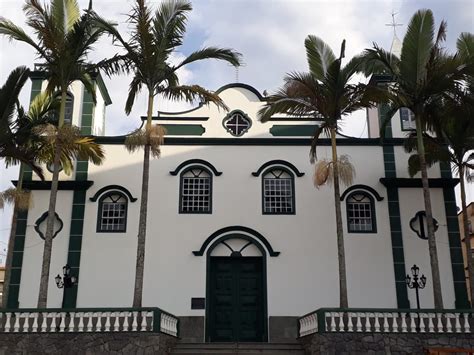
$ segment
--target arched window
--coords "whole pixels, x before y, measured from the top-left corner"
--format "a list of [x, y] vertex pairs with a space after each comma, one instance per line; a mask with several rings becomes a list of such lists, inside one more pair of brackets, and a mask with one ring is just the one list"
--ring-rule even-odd
[[128, 200], [125, 194], [118, 191], [111, 191], [102, 195], [99, 200], [97, 228], [97, 232], [126, 232], [128, 202]]
[[370, 194], [364, 191], [358, 190], [351, 193], [346, 199], [346, 208], [348, 228], [348, 233], [376, 233], [376, 220], [374, 199]]
[[262, 174], [263, 210], [263, 214], [295, 214], [295, 201], [294, 176], [288, 169], [280, 167], [273, 167]]
[[401, 125], [402, 131], [408, 131], [416, 129], [415, 115], [414, 114], [411, 110], [405, 107], [400, 108], [400, 113]]
[[[65, 111], [64, 124], [66, 124], [71, 125], [72, 123], [73, 116], [74, 100], [74, 96], [69, 92], [67, 92], [66, 97]], [[59, 123], [59, 108], [58, 108], [55, 114], [55, 116]], [[61, 95], [60, 93], [56, 93], [60, 100]]]
[[212, 175], [209, 170], [201, 166], [192, 166], [181, 172], [180, 183], [180, 208], [179, 206], [180, 213], [212, 213]]

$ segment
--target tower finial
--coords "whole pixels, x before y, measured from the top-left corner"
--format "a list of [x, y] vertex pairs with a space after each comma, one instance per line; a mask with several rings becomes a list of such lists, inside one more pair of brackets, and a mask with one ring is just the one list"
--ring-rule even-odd
[[404, 24], [398, 23], [396, 22], [395, 17], [398, 13], [392, 11], [391, 15], [392, 17], [392, 22], [385, 25], [388, 26], [393, 27], [394, 35], [395, 37], [396, 35], [396, 27], [402, 26]]

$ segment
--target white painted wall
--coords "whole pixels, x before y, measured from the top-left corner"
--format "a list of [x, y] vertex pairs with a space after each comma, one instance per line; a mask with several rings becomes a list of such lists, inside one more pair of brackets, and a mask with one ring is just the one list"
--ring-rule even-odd
[[[326, 186], [316, 189], [312, 182], [313, 167], [308, 158], [309, 146], [162, 146], [162, 158], [151, 161], [148, 225], [146, 244], [144, 306], [158, 306], [179, 316], [204, 315], [204, 310], [190, 310], [191, 298], [206, 296], [206, 256], [199, 257], [192, 255], [212, 233], [222, 228], [237, 225], [251, 228], [265, 236], [280, 256], [267, 258], [268, 316], [300, 315], [321, 307], [337, 307], [339, 298], [333, 188]], [[88, 200], [102, 187], [113, 184], [126, 187], [134, 197], [140, 198], [142, 151], [131, 155], [121, 145], [105, 145], [106, 160], [102, 166], [89, 165], [89, 179], [95, 182], [87, 193], [77, 307], [98, 307], [131, 306], [133, 289], [138, 225], [139, 202], [129, 203], [127, 233], [96, 233], [97, 203]], [[356, 169], [355, 183], [372, 186], [385, 200], [376, 202], [377, 234], [347, 234], [344, 202], [342, 206], [345, 236], [349, 298], [350, 307], [396, 307], [393, 265], [386, 190], [379, 180], [384, 174], [382, 146], [339, 146], [339, 154], [348, 154]], [[292, 163], [306, 175], [295, 178], [296, 192], [296, 215], [261, 215], [261, 178], [250, 175], [268, 160], [282, 159]], [[168, 173], [188, 159], [203, 159], [210, 162], [224, 174], [213, 177], [213, 214], [179, 214], [179, 176], [173, 176]], [[418, 262], [424, 272], [428, 274], [426, 242], [414, 240], [408, 229], [407, 222], [415, 212], [422, 208], [421, 189], [403, 189], [400, 193], [400, 200], [407, 266]], [[222, 91], [221, 96], [231, 109], [237, 108], [249, 114], [253, 121], [251, 131], [242, 137], [271, 137], [267, 130], [276, 122], [261, 124], [253, 118], [261, 104], [253, 93], [238, 88]], [[35, 268], [41, 257], [40, 250], [30, 248], [25, 258], [22, 284], [21, 307], [31, 306], [37, 295], [38, 272]], [[194, 116], [210, 116], [210, 120], [204, 122], [207, 137], [231, 137], [222, 126], [223, 110], [218, 114], [215, 108], [204, 107], [185, 115]], [[440, 261], [442, 265], [443, 289], [446, 306], [454, 305], [449, 251], [440, 247]], [[444, 207], [441, 195], [434, 190], [433, 201], [435, 216], [441, 224], [445, 224]], [[59, 241], [55, 243], [54, 258], [59, 266], [65, 263], [67, 243], [62, 247]], [[406, 156], [401, 146], [395, 148], [398, 173], [405, 178], [403, 166]], [[330, 158], [330, 147], [318, 147], [319, 158]], [[447, 242], [446, 227], [441, 225], [436, 237]], [[61, 210], [70, 211], [72, 204], [71, 198], [62, 200]], [[428, 305], [431, 297], [430, 290], [425, 290], [422, 302]], [[60, 306], [60, 298], [50, 298], [51, 306]], [[44, 196], [39, 204], [44, 206], [47, 202]]]
[[[39, 281], [41, 273], [42, 258], [44, 246], [44, 241], [35, 230], [34, 226], [36, 222], [47, 209], [47, 204], [49, 200], [49, 191], [32, 191], [33, 204], [28, 213], [28, 217], [24, 251], [19, 300], [20, 307], [25, 308], [35, 308], [37, 304], [39, 288]], [[62, 300], [63, 290], [58, 289], [53, 278], [58, 274], [62, 274], [62, 268], [67, 262], [67, 253], [69, 241], [70, 226], [72, 207], [72, 191], [59, 191], [57, 201], [56, 210], [58, 215], [63, 221], [63, 227], [61, 231], [53, 240], [53, 245], [48, 292], [48, 307], [60, 307]]]

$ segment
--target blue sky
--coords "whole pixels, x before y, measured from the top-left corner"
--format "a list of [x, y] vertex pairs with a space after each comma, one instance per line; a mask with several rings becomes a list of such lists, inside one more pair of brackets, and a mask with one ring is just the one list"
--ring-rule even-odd
[[[189, 17], [187, 37], [178, 57], [205, 46], [211, 45], [231, 47], [243, 54], [245, 65], [239, 71], [239, 81], [252, 85], [261, 91], [266, 90], [270, 92], [280, 86], [285, 73], [295, 70], [307, 70], [303, 43], [307, 34], [314, 34], [324, 39], [337, 51], [343, 38], [347, 40], [346, 57], [354, 55], [375, 43], [389, 49], [393, 35], [392, 28], [385, 25], [391, 21], [391, 11], [397, 12], [396, 21], [404, 25], [397, 28], [398, 36], [402, 38], [411, 15], [418, 9], [429, 8], [433, 10], [437, 24], [444, 18], [448, 23], [447, 46], [452, 49], [459, 34], [463, 31], [474, 32], [474, 0], [466, 0], [283, 0], [195, 0], [193, 4], [194, 10]], [[113, 102], [107, 109], [106, 133], [111, 135], [128, 133], [140, 124], [139, 116], [146, 112], [145, 97], [137, 100], [130, 117], [126, 117], [123, 108], [127, 92], [129, 78], [123, 76], [106, 79]], [[200, 84], [212, 90], [235, 80], [235, 70], [227, 64], [209, 62], [192, 66], [180, 73], [182, 82]], [[10, 71], [19, 65], [33, 66], [35, 55], [27, 45], [12, 43], [0, 37], [0, 83], [4, 82]], [[94, 0], [94, 9], [105, 17], [118, 23], [122, 31], [126, 31], [125, 14], [133, 1], [129, 0]], [[0, 14], [24, 27], [24, 16], [21, 10], [23, 0], [0, 0]], [[345, 133], [359, 137], [367, 134], [364, 123], [365, 113], [360, 112], [349, 118], [345, 125]], [[8, 233], [11, 211], [7, 208], [0, 216], [0, 262]], [[112, 46], [109, 39], [104, 38], [91, 57], [93, 61], [114, 54], [118, 49]], [[0, 166], [0, 190], [10, 186], [9, 181], [17, 176], [16, 168], [7, 170]], [[180, 110], [187, 107], [181, 103], [170, 103], [158, 101], [156, 106], [165, 111]], [[30, 89], [27, 85], [22, 96], [23, 103], [27, 104]], [[87, 6], [88, 0], [78, 0], [82, 9]], [[154, 0], [148, 2], [154, 6], [161, 1]]]

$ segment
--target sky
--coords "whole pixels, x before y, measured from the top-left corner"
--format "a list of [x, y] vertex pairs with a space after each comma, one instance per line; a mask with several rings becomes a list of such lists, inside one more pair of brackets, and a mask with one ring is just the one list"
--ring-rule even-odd
[[[397, 36], [402, 39], [410, 18], [418, 9], [432, 8], [437, 25], [444, 19], [448, 24], [447, 47], [452, 50], [460, 32], [474, 32], [474, 0], [271, 0], [195, 0], [189, 18], [184, 44], [172, 59], [177, 60], [197, 49], [210, 45], [232, 48], [243, 54], [244, 65], [237, 71], [227, 64], [216, 62], [207, 62], [190, 66], [179, 73], [181, 83], [202, 85], [211, 90], [216, 90], [223, 85], [237, 81], [251, 85], [261, 92], [265, 89], [270, 93], [281, 86], [283, 77], [287, 72], [308, 70], [303, 41], [309, 33], [323, 38], [337, 54], [342, 40], [346, 39], [346, 59], [377, 43], [388, 50], [393, 38], [393, 28], [386, 25], [392, 21], [392, 12], [396, 12]], [[141, 95], [129, 117], [123, 112], [130, 78], [125, 75], [105, 79], [113, 104], [107, 107], [106, 118], [106, 135], [126, 134], [140, 125], [140, 116], [146, 113], [145, 95]], [[4, 83], [11, 70], [20, 65], [32, 67], [36, 59], [35, 52], [25, 44], [12, 43], [0, 36], [0, 86]], [[133, 0], [94, 0], [93, 5], [95, 10], [104, 17], [119, 24], [122, 34], [127, 32], [126, 14], [133, 4]], [[0, 0], [0, 15], [9, 19], [31, 33], [24, 24], [25, 17], [22, 11], [23, 0]], [[344, 121], [344, 133], [356, 137], [365, 137], [367, 133], [365, 122], [365, 112], [358, 112]], [[3, 261], [11, 218], [11, 208], [6, 208], [0, 215], [0, 265]], [[90, 57], [91, 62], [116, 54], [120, 49], [112, 45], [111, 39], [103, 37]], [[10, 187], [10, 180], [17, 178], [18, 172], [15, 168], [6, 170], [0, 161], [0, 190]], [[189, 107], [183, 103], [157, 101], [154, 108], [164, 111], [182, 110]], [[21, 99], [24, 105], [28, 105], [31, 83], [24, 88]], [[89, 0], [77, 0], [81, 8], [86, 8]], [[161, 1], [149, 0], [149, 4], [156, 6]]]

